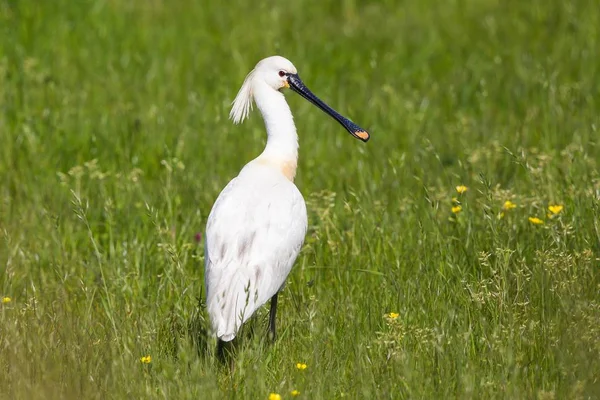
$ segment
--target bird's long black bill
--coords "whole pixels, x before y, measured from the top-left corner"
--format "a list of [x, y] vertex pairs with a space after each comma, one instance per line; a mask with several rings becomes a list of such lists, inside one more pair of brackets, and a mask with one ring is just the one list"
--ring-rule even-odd
[[335, 119], [354, 137], [365, 142], [369, 141], [370, 135], [368, 132], [357, 125], [334, 110], [321, 100], [308, 89], [297, 74], [289, 74], [287, 80], [291, 89], [312, 103]]

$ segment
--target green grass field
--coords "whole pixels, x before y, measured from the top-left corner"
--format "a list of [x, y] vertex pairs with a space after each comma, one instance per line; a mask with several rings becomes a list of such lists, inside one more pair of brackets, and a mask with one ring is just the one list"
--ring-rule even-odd
[[[234, 3], [149, 0], [52, 1], [0, 0], [0, 377], [0, 399], [268, 399], [271, 393], [302, 399], [600, 399], [600, 62], [600, 7], [592, 0], [321, 1]], [[261, 310], [240, 336], [234, 371], [216, 363], [203, 302], [203, 245], [195, 241], [219, 192], [244, 164], [261, 153], [267, 135], [256, 109], [248, 122], [236, 127], [228, 119], [229, 107], [244, 78], [258, 60], [275, 53], [290, 59], [313, 92], [372, 133], [367, 145], [350, 137], [337, 123], [293, 93], [287, 94], [300, 136], [300, 163], [296, 183], [308, 202], [309, 226], [306, 242], [280, 298], [278, 321], [280, 337], [273, 347], [266, 343], [268, 307]]]

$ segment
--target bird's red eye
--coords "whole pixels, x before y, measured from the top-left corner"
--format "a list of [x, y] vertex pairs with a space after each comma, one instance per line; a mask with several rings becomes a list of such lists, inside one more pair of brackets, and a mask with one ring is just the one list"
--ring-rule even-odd
[[278, 73], [280, 77], [284, 77], [286, 75], [285, 71], [281, 71], [283, 70], [279, 71]]

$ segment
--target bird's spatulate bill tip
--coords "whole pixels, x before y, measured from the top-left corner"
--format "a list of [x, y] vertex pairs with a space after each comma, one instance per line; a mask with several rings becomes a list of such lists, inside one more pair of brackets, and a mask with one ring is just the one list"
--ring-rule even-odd
[[354, 134], [360, 139], [365, 142], [366, 142], [370, 139], [370, 135], [367, 131], [361, 130], [363, 131], [356, 131]]

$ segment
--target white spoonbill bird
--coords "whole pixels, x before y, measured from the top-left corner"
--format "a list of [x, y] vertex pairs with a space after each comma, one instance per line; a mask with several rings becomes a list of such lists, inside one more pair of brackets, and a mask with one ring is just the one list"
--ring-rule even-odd
[[278, 294], [290, 272], [303, 243], [307, 228], [307, 212], [303, 197], [293, 182], [296, 173], [298, 154], [298, 139], [291, 111], [281, 91], [285, 88], [290, 88], [334, 118], [353, 136], [365, 142], [369, 139], [369, 133], [335, 111], [318, 98], [303, 84], [293, 64], [282, 56], [274, 56], [262, 59], [247, 76], [232, 105], [230, 116], [234, 123], [239, 124], [248, 116], [254, 100], [265, 122], [268, 137], [265, 149], [257, 158], [246, 164], [237, 177], [231, 180], [215, 201], [207, 222], [205, 238], [205, 269], [206, 301], [212, 328], [218, 339], [219, 346], [234, 339], [241, 325], [252, 316], [257, 309], [271, 299], [269, 328], [273, 341], [276, 335], [275, 324]]

